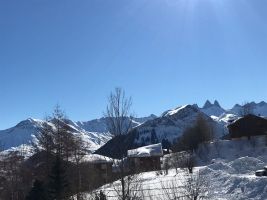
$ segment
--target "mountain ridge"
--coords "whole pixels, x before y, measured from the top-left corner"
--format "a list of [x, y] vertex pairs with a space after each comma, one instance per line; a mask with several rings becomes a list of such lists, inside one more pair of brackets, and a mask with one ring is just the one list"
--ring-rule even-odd
[[[14, 126], [10, 128], [4, 130], [0, 130], [0, 139], [1, 145], [3, 150], [5, 150], [25, 144], [29, 145], [35, 140], [35, 136], [41, 129], [45, 123], [49, 123], [47, 121], [33, 118], [31, 117], [21, 121]], [[84, 140], [90, 144], [90, 150], [94, 151], [107, 142], [112, 136], [108, 132], [105, 123], [105, 118], [88, 121], [86, 122], [91, 124], [92, 127], [89, 128], [85, 126], [80, 122], [75, 122], [69, 119], [64, 119], [64, 123], [65, 123], [69, 126], [72, 133], [75, 134], [80, 134]], [[155, 115], [151, 115], [143, 118], [134, 118], [133, 123], [134, 127], [139, 125], [145, 121], [149, 119], [155, 118]], [[54, 123], [49, 122], [50, 124]]]
[[[236, 113], [231, 110], [225, 110], [221, 108], [219, 102], [215, 100], [213, 105], [209, 100], [205, 104], [201, 109], [196, 104], [180, 106], [173, 109], [168, 110], [164, 112], [158, 117], [152, 120], [150, 120], [135, 128], [127, 135], [122, 137], [110, 140], [107, 144], [102, 146], [95, 152], [103, 155], [112, 157], [113, 156], [120, 158], [120, 154], [116, 148], [120, 143], [123, 148], [124, 154], [129, 149], [156, 143], [161, 142], [164, 148], [170, 147], [182, 134], [186, 128], [192, 126], [196, 121], [198, 116], [200, 116], [206, 120], [211, 126], [216, 138], [221, 138], [225, 137], [228, 133], [227, 125], [232, 122], [241, 117], [238, 113]], [[267, 103], [261, 103], [260, 107], [264, 107], [261, 113], [267, 117], [267, 112], [265, 112], [265, 108], [267, 108]], [[255, 110], [259, 105], [257, 104], [253, 104]]]
[[[168, 110], [164, 112], [159, 116], [153, 115], [153, 114], [147, 117], [139, 118], [132, 118], [133, 127], [138, 127], [139, 133], [139, 138], [134, 141], [137, 145], [148, 144], [151, 142], [151, 138], [162, 142], [164, 140], [172, 140], [178, 137], [188, 124], [192, 124], [197, 114], [201, 113], [211, 123], [215, 124], [217, 128], [221, 129], [221, 134], [226, 134], [225, 126], [241, 117], [241, 112], [244, 106], [244, 105], [235, 104], [231, 109], [226, 109], [222, 108], [216, 99], [213, 104], [208, 99], [202, 108], [196, 104], [179, 106], [173, 109]], [[29, 118], [20, 122], [13, 127], [4, 130], [0, 130], [0, 141], [5, 150], [12, 147], [16, 147], [22, 144], [29, 144], [34, 139], [34, 135], [38, 132], [44, 121], [39, 119]], [[83, 135], [84, 139], [91, 143], [93, 152], [99, 148], [113, 137], [108, 133], [104, 118], [87, 121], [78, 121], [66, 120], [67, 124], [72, 127], [74, 133], [77, 133]], [[247, 103], [251, 108], [251, 110], [254, 114], [262, 116], [267, 116], [267, 103], [263, 101], [257, 103], [253, 102]], [[151, 130], [155, 129], [156, 134]]]

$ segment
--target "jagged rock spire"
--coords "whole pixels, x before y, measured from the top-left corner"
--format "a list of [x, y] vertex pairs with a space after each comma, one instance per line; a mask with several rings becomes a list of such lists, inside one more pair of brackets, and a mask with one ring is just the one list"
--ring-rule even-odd
[[204, 109], [208, 108], [212, 106], [211, 102], [208, 100], [207, 100], [204, 105], [203, 107]]
[[214, 105], [221, 108], [220, 104], [219, 103], [216, 99], [214, 102]]
[[209, 107], [215, 106], [221, 108], [221, 107], [218, 101], [216, 100], [215, 100], [213, 105], [209, 100], [207, 100], [204, 105], [203, 108], [204, 109], [211, 108]]

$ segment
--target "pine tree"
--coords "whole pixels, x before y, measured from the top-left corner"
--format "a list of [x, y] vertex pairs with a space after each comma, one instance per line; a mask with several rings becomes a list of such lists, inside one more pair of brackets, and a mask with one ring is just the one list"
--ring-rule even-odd
[[66, 179], [65, 170], [62, 164], [62, 160], [57, 155], [56, 160], [52, 168], [51, 173], [49, 177], [48, 190], [50, 199], [53, 200], [65, 200], [67, 196], [67, 190], [68, 184]]
[[28, 195], [27, 194], [26, 200], [48, 200], [46, 193], [45, 188], [42, 182], [38, 180], [35, 180], [32, 188]]
[[154, 144], [158, 143], [158, 139], [156, 134], [155, 129], [152, 129], [151, 136], [151, 143]]

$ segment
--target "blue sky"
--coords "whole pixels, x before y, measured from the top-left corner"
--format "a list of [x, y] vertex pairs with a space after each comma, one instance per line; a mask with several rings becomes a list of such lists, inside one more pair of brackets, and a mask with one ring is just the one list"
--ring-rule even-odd
[[164, 111], [182, 104], [193, 103], [203, 104], [206, 99], [213, 100], [217, 99], [224, 107], [229, 108], [234, 104], [252, 100], [256, 101], [267, 100], [267, 11], [267, 1], [262, 0], [105, 0], [0, 0], [0, 129], [5, 129], [28, 117], [42, 118], [51, 112], [55, 104], [59, 103], [72, 120], [86, 120], [101, 117], [106, 105], [108, 94], [117, 86], [125, 88], [126, 94], [133, 97], [133, 111], [138, 116], [144, 116], [152, 113], [159, 114]]

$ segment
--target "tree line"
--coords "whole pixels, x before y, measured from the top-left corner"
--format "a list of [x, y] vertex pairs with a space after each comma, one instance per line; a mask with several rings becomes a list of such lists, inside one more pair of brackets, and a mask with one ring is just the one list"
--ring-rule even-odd
[[83, 161], [84, 156], [90, 154], [89, 148], [89, 144], [85, 142], [79, 134], [73, 134], [72, 127], [68, 125], [66, 116], [62, 109], [58, 106], [56, 106], [51, 116], [47, 117], [42, 125], [42, 127], [36, 135], [36, 143], [32, 143], [34, 154], [27, 159], [26, 152], [20, 150], [0, 152], [0, 199], [9, 200], [60, 200], [71, 199], [74, 195], [77, 200], [83, 200], [82, 192], [90, 191], [100, 186], [104, 181], [100, 176], [98, 172], [87, 163]]

